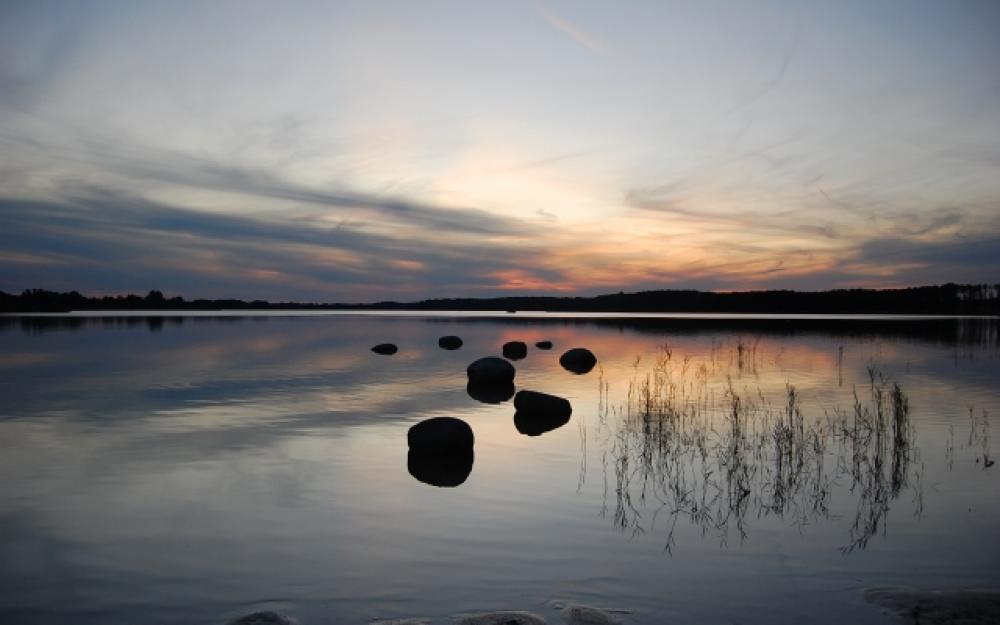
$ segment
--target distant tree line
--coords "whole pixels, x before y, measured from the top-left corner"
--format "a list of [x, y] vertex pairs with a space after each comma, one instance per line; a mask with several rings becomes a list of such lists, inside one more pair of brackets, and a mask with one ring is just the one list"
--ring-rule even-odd
[[97, 310], [256, 310], [264, 309], [327, 310], [506, 310], [569, 312], [657, 312], [901, 314], [957, 314], [1000, 315], [1000, 284], [961, 285], [946, 284], [902, 289], [851, 289], [810, 292], [779, 290], [720, 293], [691, 290], [661, 290], [600, 295], [593, 297], [520, 297], [431, 299], [414, 302], [398, 302], [388, 301], [364, 304], [247, 301], [235, 299], [204, 299], [186, 300], [181, 297], [166, 298], [159, 290], [151, 290], [145, 297], [132, 294], [121, 296], [87, 297], [76, 291], [61, 293], [38, 289], [25, 290], [19, 295], [0, 292], [0, 312], [59, 312]]

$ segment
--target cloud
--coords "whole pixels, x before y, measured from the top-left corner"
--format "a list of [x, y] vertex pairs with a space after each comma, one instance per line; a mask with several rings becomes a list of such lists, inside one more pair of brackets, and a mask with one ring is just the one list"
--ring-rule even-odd
[[777, 69], [774, 75], [751, 94], [735, 105], [723, 113], [722, 116], [727, 116], [753, 104], [777, 88], [785, 77], [786, 73], [798, 47], [798, 37], [789, 40], [784, 49]]
[[0, 200], [0, 245], [10, 261], [0, 287], [10, 291], [35, 285], [53, 289], [53, 276], [59, 287], [102, 291], [172, 287], [188, 296], [215, 296], [222, 294], [245, 297], [324, 299], [334, 296], [343, 300], [466, 294], [501, 289], [501, 282], [491, 276], [502, 271], [539, 272], [538, 249], [529, 242], [495, 243], [477, 235], [469, 240], [435, 240], [432, 235], [418, 239], [369, 233], [347, 225], [320, 227], [313, 223], [201, 212], [163, 205], [115, 192], [96, 192], [60, 203]]
[[627, 206], [704, 225], [718, 231], [739, 233], [745, 237], [768, 237], [776, 233], [816, 236], [832, 240], [837, 239], [839, 233], [830, 223], [819, 223], [814, 219], [805, 218], [801, 210], [780, 210], [767, 213], [739, 209], [717, 210], [702, 210], [686, 208], [686, 196], [675, 196], [669, 192], [674, 187], [668, 186], [655, 189], [631, 189], [625, 192], [624, 202]]
[[[61, 152], [64, 160], [83, 160], [92, 168], [112, 177], [121, 187], [132, 188], [138, 183], [145, 187], [159, 183], [183, 189], [191, 188], [300, 203], [324, 208], [361, 210], [394, 223], [447, 232], [476, 235], [520, 235], [527, 232], [526, 225], [514, 219], [470, 207], [442, 207], [394, 196], [354, 191], [342, 188], [331, 190], [292, 182], [268, 170], [224, 164], [216, 160], [134, 145], [126, 149], [118, 147], [107, 149], [95, 138], [80, 137], [75, 145], [61, 150], [55, 146], [45, 146], [50, 161]], [[55, 193], [70, 196], [91, 192], [87, 184], [71, 180], [49, 182], [56, 185]], [[34, 143], [17, 136], [0, 137], [12, 144], [31, 149]], [[112, 182], [104, 182], [103, 188], [113, 192]]]
[[397, 221], [429, 229], [480, 235], [504, 235], [523, 234], [527, 230], [517, 221], [472, 208], [447, 208], [432, 206], [402, 198], [388, 197], [347, 191], [333, 192], [314, 189], [280, 180], [265, 172], [255, 172], [211, 164], [186, 180], [181, 179], [174, 182], [190, 184], [198, 182], [203, 186], [216, 190], [244, 193], [261, 197], [304, 202], [332, 208], [355, 208], [368, 209]]
[[545, 20], [559, 30], [568, 35], [579, 44], [593, 52], [599, 54], [606, 54], [607, 50], [605, 46], [595, 38], [577, 25], [562, 17], [556, 14], [545, 6], [541, 6], [539, 9]]
[[996, 276], [1000, 275], [1000, 236], [994, 235], [978, 239], [958, 237], [943, 241], [930, 241], [888, 237], [875, 239], [864, 242], [860, 247], [860, 260], [864, 262], [884, 264], [895, 263], [915, 263], [938, 266], [938, 268], [951, 270], [959, 268], [986, 276], [991, 275]]
[[510, 32], [525, 25], [523, 7], [461, 13], [466, 28], [454, 28], [455, 11], [424, 6], [401, 28], [385, 28], [384, 10], [360, 8], [345, 21], [336, 6], [250, 15], [220, 7], [177, 12], [147, 5], [75, 7], [43, 2], [0, 5], [0, 283], [4, 288], [53, 287], [112, 290], [176, 287], [185, 294], [349, 299], [402, 298], [573, 288], [584, 292], [678, 285], [732, 288], [796, 281], [819, 289], [848, 278], [889, 283], [964, 279], [993, 261], [945, 243], [995, 239], [998, 163], [993, 33], [961, 11], [939, 9], [941, 19], [898, 24], [863, 22], [855, 11], [748, 9], [721, 16], [697, 6], [528, 7], [528, 28], [511, 49]]
[[72, 68], [74, 56], [80, 49], [90, 10], [85, 3], [62, 3], [56, 8], [45, 2], [7, 2], [0, 5], [0, 84], [0, 106], [29, 112], [51, 85]]

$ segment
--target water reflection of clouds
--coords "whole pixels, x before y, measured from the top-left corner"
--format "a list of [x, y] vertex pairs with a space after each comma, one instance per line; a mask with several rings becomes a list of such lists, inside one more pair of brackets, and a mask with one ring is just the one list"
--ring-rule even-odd
[[[18, 585], [25, 573], [50, 595], [29, 600], [35, 607], [60, 594], [58, 583], [78, 584], [103, 574], [116, 589], [164, 588], [152, 602], [212, 595], [215, 602], [282, 593], [299, 600], [323, 583], [361, 598], [391, 591], [364, 589], [365, 580], [385, 578], [388, 588], [424, 588], [397, 572], [434, 569], [436, 579], [462, 586], [463, 564], [481, 557], [499, 565], [484, 583], [524, 590], [560, 576], [589, 580], [611, 575], [601, 562], [667, 579], [662, 562], [651, 566], [650, 552], [661, 553], [665, 512], [648, 535], [621, 542], [607, 523], [614, 520], [615, 469], [602, 463], [604, 444], [616, 445], [615, 433], [601, 427], [599, 383], [606, 383], [605, 405], [618, 406], [668, 343], [676, 363], [691, 356], [691, 376], [701, 362], [709, 365], [709, 383], [720, 389], [731, 379], [739, 392], [759, 387], [779, 400], [788, 381], [797, 387], [807, 419], [822, 415], [821, 404], [850, 407], [852, 385], [866, 383], [869, 356], [900, 372], [911, 403], [923, 470], [943, 492], [927, 492], [934, 532], [950, 531], [941, 514], [978, 496], [993, 475], [971, 462], [979, 446], [961, 447], [965, 429], [957, 431], [952, 473], [935, 451], [945, 444], [928, 422], [943, 407], [966, 410], [956, 399], [967, 392], [992, 413], [998, 409], [995, 390], [984, 390], [993, 351], [979, 347], [979, 359], [954, 362], [947, 345], [892, 337], [729, 333], [633, 332], [613, 325], [482, 322], [444, 324], [419, 320], [304, 319], [273, 319], [265, 325], [243, 322], [181, 324], [151, 334], [142, 326], [90, 326], [50, 335], [13, 333], [3, 336], [14, 353], [39, 355], [32, 367], [10, 370], [0, 426], [0, 467], [6, 495], [0, 506], [4, 534], [19, 544], [73, 555], [49, 560], [45, 569], [25, 570], [23, 553], [4, 546], [0, 579]], [[482, 404], [467, 395], [465, 366], [477, 357], [497, 353], [505, 340], [528, 341], [529, 355], [517, 364], [516, 386], [563, 395], [573, 403], [571, 422], [536, 438], [518, 433], [511, 403]], [[476, 436], [474, 467], [458, 489], [435, 489], [416, 482], [407, 470], [406, 429], [419, 419], [441, 415], [464, 418]], [[835, 495], [829, 509], [841, 518], [793, 528], [809, 537], [782, 542], [782, 548], [803, 558], [843, 545], [858, 508]], [[907, 518], [911, 503], [907, 493], [896, 499], [889, 539], [898, 551], [926, 532]], [[730, 558], [761, 551], [760, 539], [784, 541], [789, 521], [771, 516], [747, 523], [750, 545]], [[570, 375], [557, 364], [560, 353], [577, 344], [594, 350], [600, 366], [585, 376]], [[698, 559], [719, 549], [695, 527], [678, 530], [677, 553]], [[367, 350], [383, 338], [399, 342], [401, 352], [393, 358], [376, 357]], [[466, 343], [455, 353], [437, 348], [438, 336], [455, 333]], [[976, 563], [976, 553], [960, 535], [947, 548]], [[838, 347], [845, 346], [842, 387], [837, 385]], [[539, 562], [537, 575], [522, 567], [525, 552]], [[602, 493], [610, 493], [608, 519], [599, 517]], [[556, 341], [551, 352], [533, 348], [536, 338]], [[740, 367], [739, 343], [757, 348]], [[997, 504], [976, 502], [976, 511], [989, 516]], [[277, 570], [259, 571], [260, 562], [282, 562]], [[876, 567], [888, 566], [878, 553], [866, 553]], [[970, 522], [982, 536], [988, 529], [978, 518]], [[788, 470], [770, 469], [771, 485]], [[711, 570], [725, 584], [730, 572]], [[861, 512], [880, 510], [882, 498]]]
[[[388, 326], [391, 334], [402, 337], [400, 354], [390, 360], [374, 362], [366, 349], [374, 338], [386, 332], [386, 325], [376, 320], [351, 320], [352, 331], [347, 332], [334, 320], [307, 319], [273, 320], [282, 330], [261, 336], [256, 326], [231, 319], [218, 325], [203, 319], [190, 327], [138, 341], [132, 349], [108, 351], [104, 347], [120, 335], [83, 339], [87, 333], [71, 335], [54, 347], [16, 337], [17, 360], [51, 385], [42, 396], [35, 387], [12, 388], [13, 397], [51, 401], [69, 388], [78, 392], [113, 387], [118, 395], [102, 404], [103, 418], [110, 418], [127, 404], [128, 391], [118, 388], [120, 371], [128, 371], [135, 392], [156, 411], [175, 401], [243, 401], [254, 397], [266, 402], [283, 393], [299, 394], [300, 400], [324, 387], [335, 390], [317, 407], [355, 409], [386, 399], [383, 408], [392, 408], [392, 397], [411, 396], [411, 404], [422, 405], [432, 399], [415, 397], [434, 387], [444, 390], [464, 383], [460, 372], [471, 358], [496, 351], [505, 340], [554, 340], [557, 347], [548, 353], [530, 346], [528, 357], [519, 363], [518, 386], [545, 382], [570, 392], [580, 386], [559, 377], [558, 354], [579, 342], [579, 326], [562, 323], [513, 325], [508, 321], [469, 324], [464, 333], [474, 330], [462, 350], [448, 355], [432, 346], [434, 324], [396, 322]], [[672, 329], [656, 336], [624, 332], [619, 328], [592, 327], [586, 337], [587, 346], [597, 354], [603, 375], [610, 380], [627, 378], [637, 356], [649, 360], [666, 343], [680, 355], [701, 356], [714, 350], [727, 353], [727, 362], [714, 362], [719, 372], [737, 379], [747, 375], [772, 376], [764, 382], [778, 382], [783, 375], [799, 384], [810, 384], [810, 376], [825, 377], [840, 364], [847, 386], [864, 380], [858, 360], [873, 360], [885, 366], [903, 360], [911, 366], [937, 362], [935, 374], [946, 378], [950, 372], [935, 350], [907, 347], [904, 355], [891, 341], [835, 340], [817, 334], [795, 340], [733, 332], [710, 345], [701, 335], [687, 335]], [[744, 341], [755, 349], [745, 363], [733, 363], [731, 347]], [[837, 348], [846, 346], [845, 362], [839, 362]], [[447, 382], [454, 375], [456, 385]]]
[[[713, 348], [726, 353], [726, 362], [718, 362], [716, 374], [780, 389], [790, 380], [808, 394], [812, 387], [822, 388], [836, 363], [834, 343], [822, 335], [793, 341], [766, 336], [755, 343], [756, 357], [769, 366], [741, 366], [732, 360], [732, 346], [750, 335], [738, 332], [723, 338], [726, 350], [706, 342], [702, 336], [667, 333], [657, 336], [633, 334], [614, 327], [532, 323], [527, 326], [480, 322], [461, 329], [468, 341], [461, 351], [449, 355], [432, 346], [436, 338], [435, 325], [417, 321], [397, 322], [390, 327], [393, 334], [407, 339], [398, 359], [378, 361], [366, 352], [370, 342], [387, 329], [380, 321], [345, 323], [274, 319], [267, 336], [258, 336], [259, 327], [231, 320], [219, 324], [203, 321], [124, 349], [107, 350], [108, 340], [125, 336], [118, 334], [81, 341], [88, 333], [64, 335], [70, 341], [40, 347], [30, 340], [19, 342], [37, 351], [20, 350], [47, 388], [15, 389], [8, 404], [30, 417], [35, 409], [48, 412], [55, 407], [69, 418], [149, 420], [151, 428], [203, 434], [206, 440], [229, 437], [231, 441], [275, 436], [284, 429], [317, 428], [332, 431], [347, 424], [448, 413], [473, 417], [488, 407], [472, 404], [464, 391], [464, 364], [476, 355], [498, 348], [505, 340], [554, 340], [557, 348], [548, 353], [530, 347], [528, 358], [519, 363], [518, 387], [564, 393], [573, 399], [591, 396], [601, 371], [576, 380], [560, 369], [556, 360], [563, 349], [584, 341], [598, 356], [603, 377], [620, 392], [632, 373], [635, 357], [654, 358], [662, 343], [668, 343], [678, 355], [711, 356]], [[901, 358], [892, 344], [871, 346], [865, 340], [848, 344], [849, 355], [859, 346], [890, 362]], [[905, 353], [909, 362], [935, 362], [932, 351], [909, 346]], [[847, 386], [861, 382], [865, 374], [856, 359], [847, 365]], [[124, 371], [128, 371], [128, 388], [120, 388]], [[948, 366], [941, 366], [943, 378], [949, 374]]]
[[15, 368], [21, 370], [34, 367], [41, 365], [50, 364], [56, 360], [57, 356], [53, 354], [21, 351], [22, 352], [6, 352], [0, 355], [0, 368]]

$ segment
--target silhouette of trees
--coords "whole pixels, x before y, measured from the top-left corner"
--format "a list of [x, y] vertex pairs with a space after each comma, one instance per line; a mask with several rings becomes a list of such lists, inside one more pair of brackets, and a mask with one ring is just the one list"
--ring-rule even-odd
[[0, 312], [64, 312], [72, 310], [181, 310], [324, 309], [388, 310], [397, 309], [426, 310], [506, 310], [572, 312], [682, 312], [749, 313], [936, 314], [1000, 315], [1000, 284], [961, 285], [950, 284], [886, 290], [850, 289], [810, 292], [779, 290], [720, 293], [689, 290], [660, 290], [631, 293], [620, 292], [592, 297], [517, 297], [432, 299], [415, 302], [382, 302], [361, 304], [246, 301], [235, 299], [197, 299], [189, 301], [179, 297], [166, 298], [160, 290], [150, 290], [144, 298], [133, 294], [122, 296], [87, 297], [76, 291], [61, 293], [38, 289], [25, 290], [19, 295], [0, 292]]

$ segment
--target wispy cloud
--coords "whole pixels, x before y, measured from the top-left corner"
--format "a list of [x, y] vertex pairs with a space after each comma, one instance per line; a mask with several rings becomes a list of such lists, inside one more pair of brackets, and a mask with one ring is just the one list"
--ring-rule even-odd
[[[49, 86], [71, 70], [75, 53], [79, 50], [89, 11], [85, 5], [78, 3], [68, 3], [62, 6], [59, 11], [48, 12], [45, 7], [35, 6], [31, 3], [4, 3], [0, 8], [0, 38], [6, 39], [5, 44], [17, 48], [16, 53], [5, 46], [0, 53], [3, 57], [0, 67], [0, 106], [29, 112]], [[42, 33], [37, 39], [27, 41], [26, 33]], [[44, 23], [47, 28], [40, 28], [39, 23]]]
[[540, 6], [539, 9], [544, 19], [556, 28], [566, 34], [582, 46], [597, 54], [607, 54], [607, 48], [595, 37], [576, 24], [558, 15], [545, 6]]
[[[493, 293], [507, 283], [493, 276], [506, 272], [537, 273], [539, 249], [529, 242], [494, 243], [479, 236], [469, 241], [377, 235], [346, 225], [318, 227], [314, 224], [228, 214], [212, 214], [164, 205], [115, 192], [95, 190], [62, 203], [0, 200], [0, 249], [4, 250], [8, 268], [0, 289], [17, 290], [27, 284], [85, 289], [105, 288], [144, 289], [150, 283], [195, 295], [243, 290], [243, 296], [357, 299]], [[60, 265], [53, 275], [52, 264]]]
[[972, 279], [997, 272], [990, 248], [998, 238], [1000, 136], [994, 22], [943, 3], [917, 0], [913, 20], [878, 19], [848, 3], [826, 8], [734, 5], [723, 15], [700, 3], [577, 4], [538, 0], [528, 5], [401, 5], [393, 25], [377, 5], [358, 4], [347, 17], [336, 3], [305, 4], [290, 10], [269, 3], [251, 14], [217, 2], [170, 8], [154, 3], [55, 2], [0, 4], [0, 289], [41, 287], [106, 291], [158, 288], [196, 295], [346, 300], [575, 290], [581, 293], [678, 286], [709, 288], [878, 285]]
[[786, 45], [784, 49], [778, 66], [773, 76], [760, 85], [751, 93], [723, 113], [722, 116], [727, 116], [732, 114], [753, 104], [773, 91], [778, 87], [784, 78], [797, 49], [798, 45], [798, 38], [793, 38]]
[[[134, 145], [125, 150], [108, 151], [92, 139], [83, 138], [80, 142], [62, 151], [62, 158], [68, 161], [82, 161], [93, 167], [110, 172], [126, 186], [133, 186], [139, 180], [145, 187], [155, 182], [181, 188], [192, 188], [307, 204], [317, 207], [366, 211], [379, 218], [432, 230], [478, 235], [514, 235], [526, 233], [526, 226], [513, 219], [472, 207], [445, 207], [397, 196], [350, 190], [347, 186], [330, 183], [324, 188], [293, 182], [271, 170], [228, 164], [218, 160], [177, 153], [167, 150]], [[87, 190], [84, 183], [70, 181], [57, 183], [56, 192], [71, 195]], [[45, 146], [51, 163], [61, 150], [54, 146]], [[0, 137], [15, 146], [28, 147], [27, 144], [10, 137]]]

